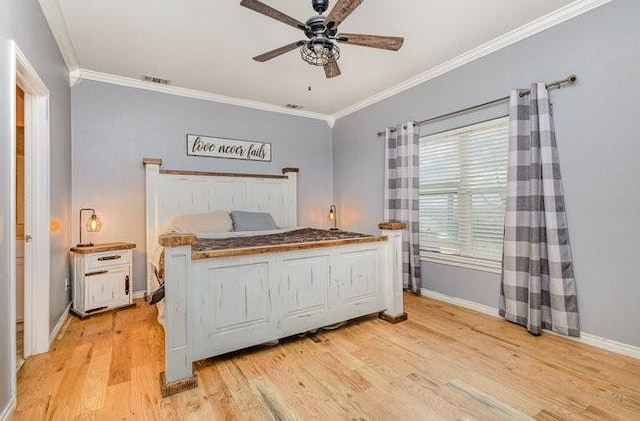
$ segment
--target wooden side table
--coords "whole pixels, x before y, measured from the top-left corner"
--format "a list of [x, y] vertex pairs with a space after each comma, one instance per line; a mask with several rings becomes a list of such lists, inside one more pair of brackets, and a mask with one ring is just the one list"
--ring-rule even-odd
[[118, 308], [133, 306], [132, 257], [132, 250], [137, 246], [132, 243], [116, 242], [100, 244], [84, 247], [72, 247], [70, 250], [73, 256], [72, 278], [73, 282], [73, 302], [71, 312], [80, 318], [84, 318], [94, 314], [112, 310]]

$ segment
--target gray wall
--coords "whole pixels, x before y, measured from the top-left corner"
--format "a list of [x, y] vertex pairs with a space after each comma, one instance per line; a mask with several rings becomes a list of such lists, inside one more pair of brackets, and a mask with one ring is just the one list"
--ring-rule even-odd
[[[333, 132], [335, 196], [342, 213], [342, 224], [345, 228], [373, 232], [382, 216], [383, 178], [383, 140], [375, 135], [378, 130], [409, 120], [419, 120], [507, 95], [512, 88], [529, 86], [532, 81], [554, 81], [574, 72], [580, 77], [576, 86], [551, 92], [565, 193], [583, 331], [640, 347], [640, 283], [636, 265], [640, 257], [640, 224], [636, 221], [640, 210], [637, 163], [640, 152], [640, 118], [640, 3], [636, 0], [617, 0], [367, 108], [338, 120]], [[494, 307], [498, 305], [499, 275], [443, 265], [423, 263], [423, 283], [426, 288]], [[436, 127], [423, 126], [421, 134], [499, 114], [505, 111], [499, 108], [443, 123]]]
[[[134, 291], [142, 291], [146, 288], [145, 273], [145, 182], [142, 161], [144, 157], [163, 158], [163, 168], [276, 174], [280, 174], [283, 167], [298, 167], [299, 225], [328, 227], [326, 215], [332, 200], [332, 174], [331, 128], [324, 121], [181, 97], [143, 90], [90, 81], [82, 81], [72, 88], [73, 170], [73, 205], [74, 219], [79, 207], [94, 207], [102, 222], [102, 229], [96, 236], [97, 242], [128, 241], [138, 244], [134, 254]], [[272, 162], [262, 162], [186, 156], [186, 137], [188, 133], [272, 143]], [[75, 244], [79, 236], [74, 223], [72, 239]]]
[[0, 143], [0, 251], [0, 308], [5, 310], [0, 312], [0, 412], [6, 408], [12, 396], [10, 371], [11, 363], [10, 330], [12, 321], [8, 310], [11, 304], [10, 289], [10, 247], [13, 240], [10, 236], [9, 232], [11, 221], [9, 188], [11, 182], [10, 163], [10, 143], [5, 140], [10, 138], [10, 125], [9, 110], [11, 102], [9, 78], [10, 78], [9, 49], [10, 30], [9, 25], [9, 4], [3, 0], [0, 4], [0, 102], [0, 139], [6, 139]]
[[12, 218], [10, 211], [11, 198], [9, 194], [11, 177], [10, 148], [10, 125], [9, 110], [13, 99], [9, 95], [10, 85], [9, 40], [14, 39], [50, 91], [51, 219], [59, 223], [60, 228], [51, 234], [51, 265], [50, 326], [55, 324], [69, 302], [69, 294], [64, 289], [64, 281], [69, 275], [68, 249], [69, 243], [69, 215], [71, 188], [70, 94], [68, 79], [68, 72], [47, 24], [36, 0], [10, 0], [0, 2], [0, 108], [0, 167], [0, 310], [0, 386], [0, 413], [8, 405], [11, 395], [10, 360], [10, 328], [12, 321], [8, 310], [12, 299], [9, 295], [10, 263], [9, 258], [10, 248], [14, 241], [9, 235]]

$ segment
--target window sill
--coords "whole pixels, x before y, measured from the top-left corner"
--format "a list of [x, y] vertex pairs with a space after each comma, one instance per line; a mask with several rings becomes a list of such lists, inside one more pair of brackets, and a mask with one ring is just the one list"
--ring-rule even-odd
[[422, 251], [420, 257], [422, 261], [470, 269], [492, 273], [501, 274], [501, 263], [497, 262], [485, 261], [477, 259], [446, 255], [423, 252]]

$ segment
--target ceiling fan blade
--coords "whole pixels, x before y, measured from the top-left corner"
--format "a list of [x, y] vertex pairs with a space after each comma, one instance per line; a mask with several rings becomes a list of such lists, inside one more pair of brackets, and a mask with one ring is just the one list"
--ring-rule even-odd
[[384, 36], [364, 34], [348, 34], [338, 34], [336, 38], [338, 42], [361, 46], [390, 50], [396, 51], [400, 49], [404, 41], [403, 37]]
[[284, 23], [293, 27], [304, 30], [306, 26], [301, 22], [271, 7], [257, 0], [241, 0], [240, 5], [262, 14]]
[[327, 78], [331, 78], [339, 76], [341, 73], [340, 69], [337, 63], [338, 62], [333, 61], [323, 66], [324, 68], [325, 74]]
[[297, 48], [305, 44], [305, 41], [296, 41], [296, 42], [286, 45], [254, 57], [253, 60], [260, 62], [264, 62], [274, 58]]
[[336, 27], [348, 17], [364, 0], [338, 0], [338, 1], [330, 12], [326, 19], [327, 25], [332, 27]]

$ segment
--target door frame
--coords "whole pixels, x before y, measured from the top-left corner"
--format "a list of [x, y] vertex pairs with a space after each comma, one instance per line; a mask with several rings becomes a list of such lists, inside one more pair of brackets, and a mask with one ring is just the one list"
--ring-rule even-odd
[[[24, 110], [25, 118], [25, 157], [24, 161], [25, 195], [24, 310], [24, 357], [45, 352], [49, 349], [50, 243], [49, 223], [50, 219], [50, 159], [49, 90], [13, 39], [10, 43], [10, 85], [11, 105], [10, 109], [11, 127], [11, 181], [10, 192], [11, 196], [10, 253], [10, 265], [11, 321], [12, 377], [14, 394], [16, 390], [16, 251], [16, 102], [16, 84], [25, 92]], [[31, 242], [26, 242], [27, 236], [31, 236]]]

